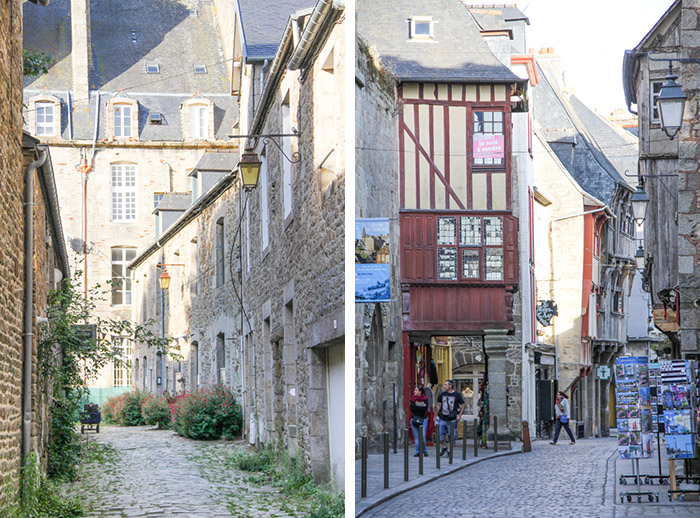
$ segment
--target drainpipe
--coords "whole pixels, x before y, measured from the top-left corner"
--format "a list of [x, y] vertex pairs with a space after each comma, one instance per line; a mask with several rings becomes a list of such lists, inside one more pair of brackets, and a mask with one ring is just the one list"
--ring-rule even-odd
[[24, 462], [31, 449], [32, 397], [32, 374], [33, 366], [32, 362], [33, 336], [33, 308], [34, 304], [33, 293], [33, 286], [34, 282], [33, 273], [34, 239], [34, 209], [34, 172], [45, 163], [49, 153], [43, 149], [39, 154], [39, 158], [31, 163], [25, 171], [24, 213], [25, 217], [24, 250], [24, 315], [23, 322], [24, 326], [23, 339], [23, 397], [22, 408], [23, 412], [22, 431], [22, 458]]
[[315, 37], [319, 31], [321, 26], [331, 12], [333, 5], [333, 0], [321, 0], [316, 5], [308, 21], [300, 38], [300, 42], [296, 47], [288, 64], [288, 70], [297, 70], [301, 66], [311, 47]]

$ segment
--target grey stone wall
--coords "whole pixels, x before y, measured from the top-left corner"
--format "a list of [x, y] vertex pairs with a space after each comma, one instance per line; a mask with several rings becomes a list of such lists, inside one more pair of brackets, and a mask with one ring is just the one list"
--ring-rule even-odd
[[403, 428], [403, 354], [400, 274], [399, 266], [400, 235], [398, 222], [399, 202], [398, 155], [398, 128], [395, 80], [380, 64], [362, 41], [356, 47], [355, 85], [356, 109], [355, 115], [356, 135], [355, 218], [390, 217], [391, 303], [355, 304], [355, 380], [355, 434], [356, 454], [359, 454], [359, 437], [367, 435], [371, 448], [379, 447], [382, 432], [393, 432], [393, 388], [395, 383], [397, 394], [397, 419], [399, 428]]

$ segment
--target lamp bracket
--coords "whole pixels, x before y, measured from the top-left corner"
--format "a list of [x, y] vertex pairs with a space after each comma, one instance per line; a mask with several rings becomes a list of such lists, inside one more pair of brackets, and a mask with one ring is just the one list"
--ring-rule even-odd
[[[625, 170], [624, 175], [628, 177], [647, 178], [678, 177], [678, 174], [662, 174], [658, 175], [644, 174], [629, 174]], [[676, 203], [678, 202], [677, 196], [670, 190], [662, 180], [659, 180], [659, 182]]]
[[292, 158], [288, 157], [280, 145], [270, 136], [266, 136], [262, 138], [263, 145], [266, 145], [271, 142], [275, 145], [285, 158], [288, 161], [293, 164], [299, 163], [301, 161], [301, 157], [300, 152], [296, 151], [292, 154]]

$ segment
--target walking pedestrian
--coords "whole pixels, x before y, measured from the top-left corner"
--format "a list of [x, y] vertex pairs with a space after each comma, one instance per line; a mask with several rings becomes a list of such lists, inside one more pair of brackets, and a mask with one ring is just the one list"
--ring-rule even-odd
[[438, 395], [436, 408], [440, 429], [440, 434], [441, 448], [440, 455], [443, 456], [448, 452], [448, 444], [445, 439], [448, 434], [450, 439], [449, 446], [452, 450], [455, 438], [456, 424], [461, 418], [466, 406], [464, 399], [461, 394], [454, 389], [454, 383], [451, 379], [444, 382], [444, 390]]
[[571, 440], [570, 444], [572, 445], [576, 442], [569, 425], [570, 413], [570, 409], [568, 397], [563, 391], [558, 391], [555, 406], [555, 410], [556, 420], [554, 437], [550, 444], [554, 445], [557, 443], [561, 428], [562, 428], [563, 426]]
[[424, 387], [418, 385], [414, 390], [414, 394], [410, 402], [410, 409], [412, 413], [411, 426], [415, 443], [415, 453], [414, 457], [419, 457], [420, 448], [419, 450], [420, 443], [419, 438], [421, 434], [420, 431], [422, 427], [423, 447], [423, 452], [424, 456], [428, 456], [426, 439], [427, 421], [426, 419], [428, 406], [428, 400], [426, 396]]

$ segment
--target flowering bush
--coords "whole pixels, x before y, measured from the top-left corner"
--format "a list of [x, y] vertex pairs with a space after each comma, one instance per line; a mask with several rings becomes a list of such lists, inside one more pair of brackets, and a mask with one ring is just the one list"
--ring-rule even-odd
[[169, 405], [164, 397], [157, 397], [149, 394], [141, 403], [141, 413], [144, 420], [147, 425], [157, 425], [159, 429], [168, 428], [171, 421], [171, 414]]
[[241, 408], [230, 389], [219, 384], [210, 389], [200, 389], [193, 393], [187, 394], [179, 399], [175, 405], [173, 426], [177, 433], [193, 439], [204, 440], [218, 439], [223, 435], [226, 439], [231, 439], [240, 433], [242, 422], [242, 415]]
[[146, 392], [135, 390], [131, 392], [124, 393], [109, 399], [104, 403], [101, 409], [103, 418], [107, 424], [116, 424], [120, 426], [137, 426], [145, 424], [144, 420], [141, 413], [141, 405], [143, 401], [148, 395]]

